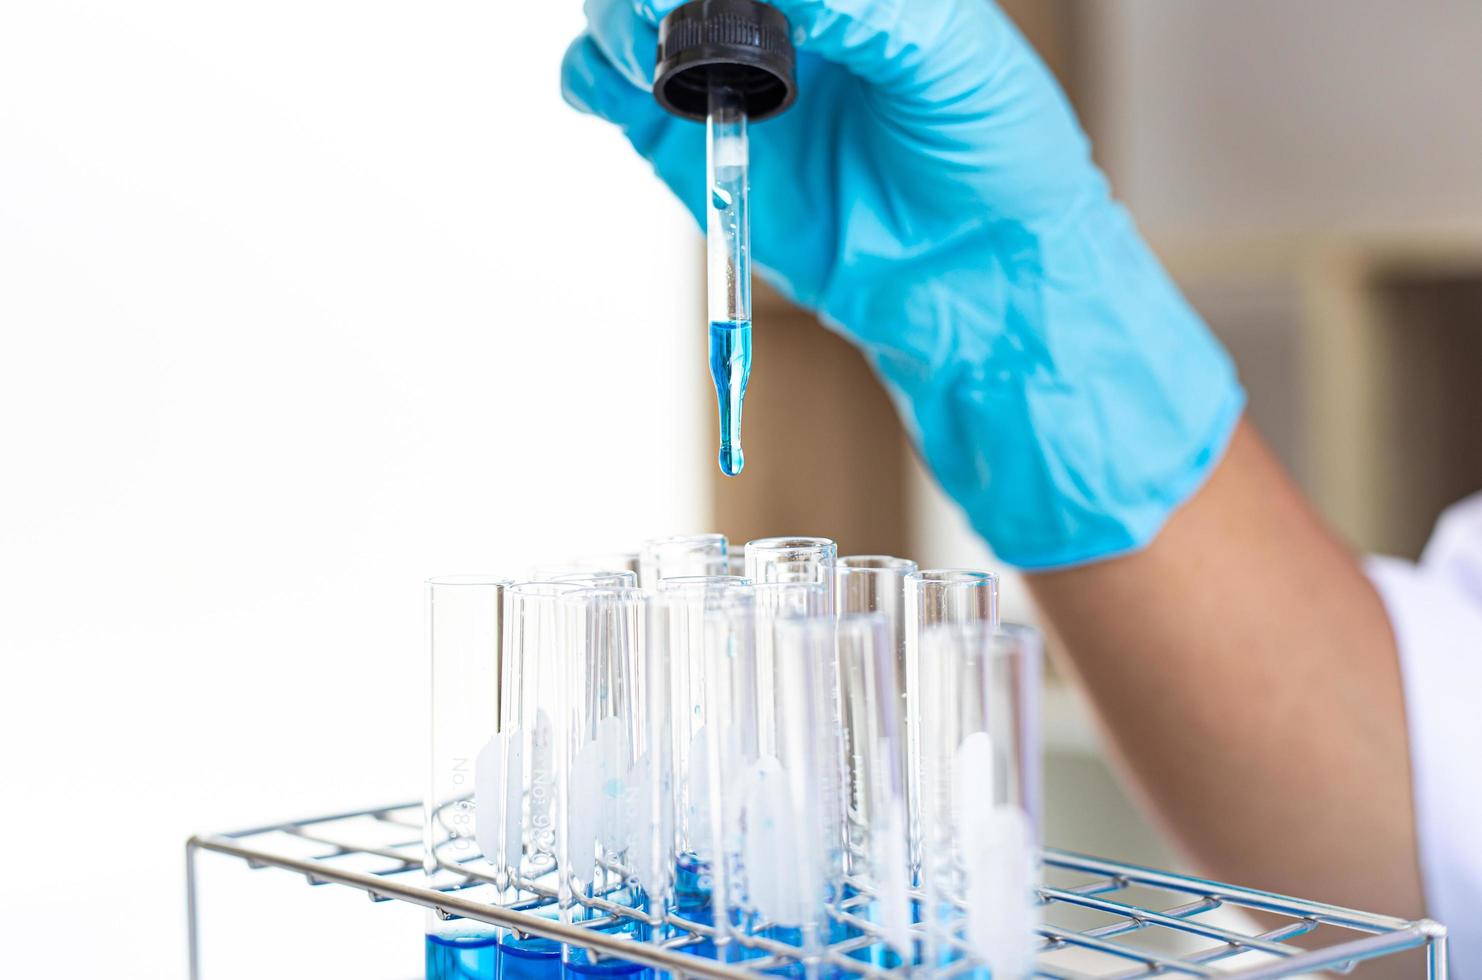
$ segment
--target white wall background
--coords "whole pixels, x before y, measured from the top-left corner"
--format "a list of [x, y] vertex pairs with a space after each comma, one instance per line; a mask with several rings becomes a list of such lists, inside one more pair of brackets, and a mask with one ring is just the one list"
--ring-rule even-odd
[[[181, 842], [189, 833], [419, 796], [422, 743], [420, 580], [429, 574], [522, 569], [539, 556], [609, 549], [702, 525], [709, 419], [693, 413], [694, 374], [703, 372], [693, 228], [616, 133], [559, 103], [558, 60], [582, 21], [577, 0], [546, 3], [135, 0], [129, 4], [51, 0], [0, 4], [0, 733], [5, 862], [0, 900], [0, 976], [172, 977], [184, 974]], [[420, 922], [233, 866], [208, 876], [206, 976], [412, 976], [419, 967]], [[315, 956], [310, 918], [332, 906], [362, 931], [361, 959]], [[67, 911], [76, 898], [100, 903], [90, 916]]]

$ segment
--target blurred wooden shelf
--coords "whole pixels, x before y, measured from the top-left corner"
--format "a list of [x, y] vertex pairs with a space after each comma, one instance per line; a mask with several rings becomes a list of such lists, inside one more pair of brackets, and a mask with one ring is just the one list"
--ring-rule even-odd
[[1482, 232], [1407, 230], [1346, 235], [1249, 237], [1199, 241], [1162, 239], [1155, 244], [1170, 272], [1235, 357], [1251, 397], [1250, 415], [1320, 508], [1347, 538], [1362, 549], [1407, 556], [1417, 555], [1441, 509], [1482, 486], [1482, 402], [1475, 379], [1482, 360]]

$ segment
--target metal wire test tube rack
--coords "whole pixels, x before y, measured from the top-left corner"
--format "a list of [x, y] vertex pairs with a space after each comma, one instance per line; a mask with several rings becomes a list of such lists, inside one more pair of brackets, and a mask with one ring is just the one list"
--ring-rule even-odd
[[[1046, 881], [1040, 890], [1043, 912], [1035, 974], [1052, 980], [1127, 979], [1166, 975], [1264, 980], [1325, 970], [1345, 971], [1361, 961], [1424, 947], [1429, 980], [1447, 980], [1445, 928], [1429, 920], [1409, 921], [1048, 849], [1042, 854]], [[756, 947], [762, 958], [745, 960], [745, 968], [693, 955], [686, 948], [714, 939], [714, 927], [670, 914], [671, 936], [661, 942], [638, 942], [604, 929], [618, 917], [638, 917], [635, 911], [594, 897], [585, 901], [604, 915], [573, 925], [530, 914], [529, 908], [555, 900], [536, 883], [526, 882], [524, 904], [503, 906], [469, 898], [465, 893], [492, 881], [473, 864], [446, 865], [430, 877], [423, 870], [420, 804], [405, 804], [191, 838], [186, 844], [190, 977], [201, 980], [196, 864], [201, 851], [237, 858], [254, 868], [277, 868], [301, 874], [312, 884], [336, 884], [362, 890], [375, 902], [398, 900], [431, 909], [444, 918], [459, 916], [585, 948], [594, 955], [643, 964], [679, 977], [756, 978], [760, 971], [796, 961], [798, 950], [772, 940], [748, 937], [738, 940]], [[852, 976], [880, 980], [904, 976], [904, 970], [879, 968], [859, 957], [861, 951], [879, 942], [873, 924], [851, 913], [849, 901], [830, 911], [859, 934], [831, 945], [823, 955], [827, 966]], [[1264, 931], [1242, 931], [1209, 920], [1221, 909], [1241, 909], [1263, 916]]]

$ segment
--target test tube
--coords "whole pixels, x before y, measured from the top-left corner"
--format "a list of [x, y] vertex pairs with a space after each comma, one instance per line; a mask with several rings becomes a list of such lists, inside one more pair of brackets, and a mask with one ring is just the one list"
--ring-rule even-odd
[[979, 622], [995, 627], [998, 623], [999, 578], [995, 573], [977, 570], [951, 569], [919, 570], [907, 576], [905, 617], [908, 637], [940, 624]]
[[656, 589], [663, 578], [726, 575], [730, 572], [728, 559], [729, 549], [727, 540], [723, 534], [708, 533], [655, 539], [645, 542], [640, 553], [640, 565], [639, 584], [648, 589]]
[[1038, 632], [1018, 625], [996, 630], [982, 623], [938, 625], [923, 633], [919, 696], [922, 717], [921, 798], [926, 964], [940, 968], [966, 956], [985, 967], [995, 980], [1015, 980], [1031, 970], [1037, 920], [1036, 889], [1038, 874], [1037, 830], [1040, 785], [1039, 692], [1042, 646]]
[[672, 677], [663, 655], [663, 638], [669, 634], [666, 610], [650, 596], [644, 600], [644, 642], [638, 656], [639, 689], [642, 695], [641, 745], [635, 770], [635, 803], [631, 815], [635, 837], [630, 864], [633, 880], [639, 889], [637, 904], [648, 913], [648, 939], [661, 939], [668, 914], [674, 909], [678, 854], [676, 825], [675, 762], [672, 751], [676, 721], [673, 711]]
[[704, 635], [701, 654], [705, 679], [702, 698], [709, 735], [704, 741], [708, 771], [723, 777], [705, 780], [708, 800], [703, 809], [709, 820], [711, 923], [716, 926], [713, 954], [718, 961], [729, 962], [747, 958], [752, 950], [734, 940], [734, 934], [746, 930], [745, 851], [745, 794], [739, 790], [760, 759], [758, 712], [759, 695], [756, 652], [757, 640], [756, 589], [735, 587], [710, 593], [704, 615]]
[[629, 571], [638, 574], [640, 557], [637, 552], [614, 552], [606, 554], [597, 554], [561, 561], [540, 563], [532, 567], [528, 577], [529, 581], [548, 581], [572, 574]]
[[[906, 662], [905, 584], [907, 576], [917, 571], [916, 563], [907, 559], [885, 556], [844, 556], [838, 561], [836, 599], [839, 616], [855, 614], [878, 614], [883, 617], [895, 678], [889, 688], [898, 700], [896, 715], [900, 725], [896, 746], [902, 778], [908, 769], [908, 746], [904, 725], [906, 714]], [[845, 738], [852, 741], [853, 736], [847, 711], [845, 717]]]
[[897, 682], [898, 661], [888, 619], [884, 613], [846, 614], [838, 621], [838, 654], [849, 788], [846, 869], [852, 889], [864, 899], [857, 912], [870, 920], [892, 956], [871, 956], [875, 966], [890, 968], [914, 960], [910, 890], [907, 809], [902, 747], [905, 740]]
[[657, 590], [660, 594], [674, 592], [709, 592], [747, 586], [753, 584], [743, 575], [725, 574], [723, 575], [703, 575], [670, 577], [661, 580]]
[[[813, 535], [757, 539], [746, 544], [748, 574], [758, 589], [758, 666], [764, 681], [778, 679], [773, 625], [785, 617], [836, 617], [836, 575], [838, 548], [833, 540]], [[820, 698], [819, 759], [824, 779], [817, 787], [827, 824], [839, 834], [838, 846], [832, 853], [842, 858], [846, 833], [845, 803], [846, 791], [837, 656], [817, 660], [818, 675], [813, 684]], [[771, 722], [774, 700], [764, 696], [759, 707], [764, 722]]]
[[[518, 904], [526, 911], [553, 918], [561, 912], [551, 897], [557, 892], [557, 806], [562, 784], [558, 739], [567, 704], [565, 667], [570, 644], [562, 599], [583, 589], [573, 583], [527, 582], [507, 587], [503, 609], [503, 662], [499, 735], [481, 752], [478, 764], [479, 841], [486, 859], [491, 862], [501, 904]], [[500, 980], [546, 979], [561, 969], [561, 947], [555, 941], [505, 930], [500, 933]]]
[[807, 693], [814, 701], [808, 713], [815, 743], [809, 767], [814, 779], [811, 791], [816, 799], [816, 813], [832, 842], [826, 851], [830, 881], [843, 876], [843, 853], [847, 839], [845, 769], [838, 656], [834, 644], [834, 604], [826, 581], [791, 581], [752, 586], [756, 597], [756, 634], [757, 706], [759, 749], [763, 755], [780, 755], [786, 719], [784, 713], [787, 700], [797, 695], [789, 686], [796, 683], [797, 664], [785, 662], [788, 652], [781, 646], [785, 623], [813, 623], [828, 627], [828, 646], [816, 642], [821, 633], [810, 635], [803, 660], [810, 672]]
[[[775, 624], [785, 618], [816, 618], [829, 616], [833, 610], [825, 583], [812, 581], [754, 583], [756, 632], [755, 643], [756, 674], [759, 697], [757, 702], [758, 730], [763, 733], [775, 732], [775, 699], [773, 694], [781, 682], [778, 678], [776, 664]], [[771, 745], [763, 745], [769, 752]]]
[[[501, 608], [507, 581], [491, 576], [456, 576], [430, 579], [427, 584], [429, 652], [429, 762], [424, 811], [424, 870], [431, 876], [441, 867], [457, 867], [475, 864], [481, 855], [477, 840], [476, 760], [497, 729], [500, 705]], [[426, 922], [426, 977], [461, 976], [494, 980], [496, 929], [484, 923], [462, 918], [442, 920], [429, 910]]]
[[574, 572], [554, 576], [547, 580], [554, 583], [571, 584], [586, 588], [636, 588], [639, 580], [636, 572], [626, 570], [612, 571]]
[[738, 476], [744, 465], [741, 437], [742, 409], [752, 361], [751, 276], [749, 209], [749, 168], [748, 121], [743, 94], [716, 76], [710, 82], [707, 123], [707, 231], [710, 370], [716, 388], [720, 434], [719, 466], [727, 476]]
[[730, 576], [695, 576], [663, 579], [654, 608], [659, 611], [663, 629], [650, 632], [650, 649], [655, 666], [668, 674], [672, 725], [670, 753], [672, 757], [677, 859], [676, 902], [682, 914], [708, 911], [711, 901], [711, 865], [713, 854], [709, 808], [709, 759], [707, 743], [714, 733], [705, 704], [706, 618], [728, 593], [747, 587], [747, 579]]
[[[663, 922], [673, 868], [667, 857], [673, 833], [664, 833], [667, 792], [653, 781], [664, 776], [649, 740], [653, 734], [645, 680], [649, 594], [633, 587], [575, 591], [563, 596], [568, 638], [562, 664], [567, 705], [557, 744], [563, 792], [557, 793], [559, 888], [563, 922], [577, 922], [610, 915], [602, 906], [621, 905], [645, 913], [645, 917], [621, 917], [603, 928], [646, 940], [650, 923]], [[564, 971], [581, 975], [626, 976], [646, 971], [643, 966], [604, 957], [596, 960], [582, 945], [565, 945], [563, 955]]]
[[745, 548], [747, 577], [756, 585], [808, 582], [824, 584], [826, 590], [829, 612], [833, 610], [838, 548], [835, 542], [827, 538], [799, 536], [760, 539], [748, 542]]
[[[800, 958], [817, 957], [831, 937], [829, 906], [842, 895], [842, 841], [827, 792], [819, 791], [833, 779], [831, 745], [837, 745], [837, 730], [823, 708], [826, 698], [818, 689], [818, 679], [837, 667], [835, 620], [828, 615], [810, 618], [783, 617], [770, 624], [775, 655], [775, 678], [771, 688], [758, 684], [758, 701], [774, 701], [771, 723], [758, 725], [757, 760], [738, 781], [726, 780], [725, 789], [740, 796], [745, 826], [739, 870], [743, 877], [739, 893], [743, 918], [770, 938], [796, 947]], [[830, 731], [836, 736], [831, 740], [819, 736]]]
[[933, 569], [913, 572], [906, 576], [904, 605], [906, 730], [907, 734], [907, 790], [913, 879], [919, 879], [921, 863], [921, 830], [919, 761], [921, 757], [920, 719], [916, 704], [920, 681], [921, 638], [926, 630], [945, 624], [982, 624], [991, 629], [998, 625], [998, 576], [985, 570]]
[[917, 563], [908, 559], [879, 555], [842, 556], [837, 560], [838, 604], [840, 614], [861, 613], [879, 613], [885, 616], [891, 636], [900, 640], [900, 650], [904, 650], [904, 594], [906, 577], [918, 571]]

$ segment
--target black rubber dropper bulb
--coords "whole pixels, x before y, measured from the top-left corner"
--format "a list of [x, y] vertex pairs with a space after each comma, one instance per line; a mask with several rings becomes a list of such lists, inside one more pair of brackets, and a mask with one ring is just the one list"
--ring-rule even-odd
[[656, 99], [670, 112], [697, 121], [707, 121], [710, 88], [722, 84], [739, 92], [748, 118], [756, 123], [787, 110], [796, 98], [795, 53], [788, 19], [774, 7], [759, 0], [693, 0], [668, 13], [659, 24], [658, 57], [654, 88]]

